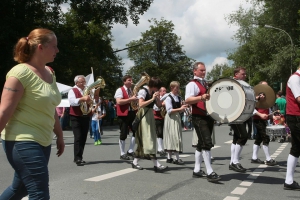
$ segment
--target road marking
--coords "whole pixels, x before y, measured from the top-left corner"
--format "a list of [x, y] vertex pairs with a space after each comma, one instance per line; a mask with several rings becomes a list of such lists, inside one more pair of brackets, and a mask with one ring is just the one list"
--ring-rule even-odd
[[247, 188], [241, 187], [237, 187], [230, 193], [232, 194], [243, 195], [247, 190]]
[[228, 196], [223, 199], [225, 200], [239, 200], [241, 198], [237, 197]]
[[247, 187], [251, 186], [254, 181], [252, 180], [247, 180], [245, 181], [244, 181], [239, 185], [244, 186], [249, 186]]
[[97, 182], [112, 178], [123, 175], [133, 172], [138, 171], [138, 169], [128, 168], [126, 169], [121, 170], [114, 172], [98, 176], [86, 179], [83, 181], [88, 181]]
[[229, 141], [223, 143], [229, 144], [232, 143], [233, 140], [229, 140]]
[[[51, 147], [52, 149], [57, 148], [56, 146], [53, 146]], [[65, 147], [70, 146], [74, 146], [72, 145], [65, 145]]]
[[[244, 187], [250, 187], [254, 181], [258, 177], [259, 177], [261, 173], [263, 173], [265, 168], [269, 166], [268, 165], [262, 164], [263, 165], [259, 165], [241, 184], [240, 182], [240, 186], [245, 186], [243, 187], [237, 187], [230, 193], [232, 194], [239, 195], [243, 195], [247, 190], [248, 189]], [[275, 152], [271, 157], [272, 158], [276, 158], [284, 149], [288, 144], [287, 143], [283, 143]], [[240, 198], [238, 197], [236, 197], [228, 196], [223, 199], [225, 200], [235, 200]], [[224, 142], [227, 143], [229, 142]]]
[[222, 146], [216, 146], [212, 147], [212, 149], [215, 149], [220, 147]]

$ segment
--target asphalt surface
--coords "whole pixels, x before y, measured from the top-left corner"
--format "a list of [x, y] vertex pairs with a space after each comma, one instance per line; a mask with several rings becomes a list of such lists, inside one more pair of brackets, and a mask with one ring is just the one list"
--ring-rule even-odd
[[[51, 199], [60, 200], [128, 199], [139, 200], [145, 199], [149, 200], [160, 199], [184, 200], [203, 199], [209, 200], [218, 199], [234, 200], [236, 199], [255, 200], [300, 199], [300, 191], [289, 191], [283, 190], [283, 186], [286, 170], [286, 162], [290, 147], [289, 143], [270, 142], [270, 154], [273, 155], [278, 163], [278, 166], [270, 166], [254, 164], [250, 163], [252, 152], [253, 140], [249, 140], [242, 151], [240, 163], [249, 170], [245, 173], [240, 173], [229, 170], [228, 167], [230, 160], [230, 148], [232, 137], [228, 135], [229, 129], [228, 125], [215, 126], [216, 134], [216, 144], [214, 149], [212, 149], [212, 156], [215, 158], [212, 164], [214, 171], [222, 177], [221, 181], [214, 183], [209, 182], [205, 179], [193, 178], [192, 174], [194, 166], [194, 155], [195, 149], [191, 146], [192, 142], [192, 130], [183, 131], [183, 145], [184, 151], [181, 155], [185, 165], [181, 166], [172, 164], [168, 164], [169, 170], [163, 174], [159, 173], [154, 173], [152, 161], [146, 160], [141, 160], [140, 165], [146, 169], [142, 170], [132, 170], [130, 162], [119, 160], [120, 152], [118, 144], [119, 131], [117, 126], [112, 127], [106, 126], [102, 138], [103, 144], [95, 147], [93, 139], [87, 138], [87, 142], [84, 154], [84, 160], [88, 163], [84, 166], [77, 166], [73, 161], [73, 135], [71, 131], [64, 131], [64, 137], [66, 146], [64, 154], [58, 158], [55, 149], [55, 139], [53, 143], [49, 165], [50, 183], [50, 193]], [[0, 148], [0, 157], [1, 161], [0, 168], [0, 193], [11, 183], [13, 176], [13, 171], [6, 158], [3, 148]], [[297, 166], [294, 179], [300, 182], [299, 169]], [[266, 160], [262, 148], [261, 148], [258, 155], [261, 160]], [[158, 158], [162, 164], [166, 165], [165, 158]], [[129, 146], [128, 138], [126, 141], [126, 151]], [[204, 162], [201, 167], [206, 172]]]

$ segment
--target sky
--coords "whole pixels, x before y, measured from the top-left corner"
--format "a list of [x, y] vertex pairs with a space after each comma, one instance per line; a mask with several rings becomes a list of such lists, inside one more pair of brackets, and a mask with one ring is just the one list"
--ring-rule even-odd
[[[137, 40], [141, 38], [141, 33], [149, 29], [150, 24], [147, 20], [153, 18], [159, 19], [163, 18], [166, 20], [171, 21], [175, 26], [174, 33], [181, 38], [180, 44], [183, 45], [183, 49], [188, 57], [192, 58], [198, 61], [204, 62], [206, 65], [207, 71], [210, 71], [214, 65], [219, 64], [228, 63], [227, 56], [227, 52], [234, 49], [239, 45], [232, 38], [238, 27], [229, 24], [225, 19], [225, 17], [237, 10], [241, 6], [248, 9], [251, 5], [244, 0], [154, 0], [149, 9], [144, 15], [140, 16], [139, 25], [134, 25], [130, 19], [127, 28], [125, 25], [117, 24], [113, 25], [112, 33], [114, 40], [112, 44], [113, 49], [121, 49], [126, 48], [126, 44], [133, 40]], [[118, 53], [124, 63], [123, 70], [124, 75], [128, 69], [133, 66], [133, 62], [127, 57], [127, 50]]]
[[[144, 15], [140, 16], [140, 23], [136, 26], [130, 20], [128, 26], [118, 24], [114, 25], [112, 32], [114, 39], [112, 45], [114, 49], [121, 49], [126, 47], [126, 44], [133, 40], [137, 40], [141, 38], [141, 33], [149, 29], [150, 24], [147, 20], [153, 18], [159, 19], [163, 18], [169, 21], [172, 21], [175, 26], [174, 32], [181, 37], [181, 44], [187, 56], [196, 60], [204, 62], [206, 65], [207, 71], [210, 71], [214, 65], [219, 64], [228, 63], [227, 56], [227, 52], [232, 50], [239, 45], [232, 38], [238, 27], [229, 24], [225, 19], [225, 17], [237, 10], [241, 6], [244, 8], [248, 8], [252, 5], [243, 0], [161, 0], [154, 0], [149, 9]], [[122, 57], [124, 65], [123, 68], [123, 72], [125, 72], [134, 64], [127, 56], [127, 51], [118, 52], [118, 56]]]

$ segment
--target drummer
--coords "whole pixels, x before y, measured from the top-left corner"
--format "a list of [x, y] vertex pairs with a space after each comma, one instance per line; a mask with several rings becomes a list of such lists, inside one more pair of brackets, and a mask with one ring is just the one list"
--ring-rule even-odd
[[[267, 165], [272, 166], [277, 165], [277, 162], [273, 159], [271, 159], [269, 151], [269, 146], [270, 138], [266, 133], [267, 120], [269, 119], [270, 109], [271, 108], [264, 109], [260, 108], [256, 108], [254, 112], [253, 121], [253, 123], [257, 131], [257, 132], [253, 147], [253, 153], [251, 161], [251, 163], [261, 164], [265, 163]], [[258, 155], [259, 148], [261, 143], [263, 143], [263, 150], [265, 154], [266, 158], [265, 162], [260, 160], [257, 155]], [[265, 98], [265, 94], [259, 94], [259, 95], [256, 100], [261, 100]], [[268, 85], [269, 84], [265, 81], [261, 81], [260, 84], [264, 84]]]

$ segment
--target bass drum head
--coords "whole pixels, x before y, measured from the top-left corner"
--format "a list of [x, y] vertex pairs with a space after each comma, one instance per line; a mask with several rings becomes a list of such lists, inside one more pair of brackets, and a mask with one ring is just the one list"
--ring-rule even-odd
[[219, 122], [224, 123], [230, 123], [236, 120], [242, 113], [244, 109], [245, 105], [245, 94], [243, 89], [240, 83], [233, 79], [228, 78], [224, 78], [218, 80], [214, 82], [209, 90], [210, 100], [206, 102], [206, 109], [209, 115], [214, 119]]

